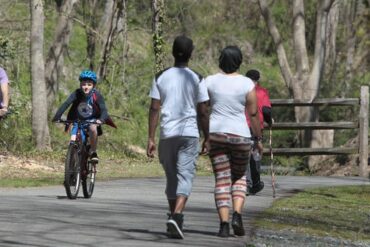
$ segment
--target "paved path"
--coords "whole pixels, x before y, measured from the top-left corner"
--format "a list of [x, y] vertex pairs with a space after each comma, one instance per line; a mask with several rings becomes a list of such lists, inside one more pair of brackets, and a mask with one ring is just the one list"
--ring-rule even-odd
[[[65, 197], [64, 187], [60, 186], [20, 189], [0, 189], [0, 246], [127, 246], [132, 247], [139, 246], [143, 247], [170, 246], [229, 246], [244, 246], [248, 241], [248, 237], [232, 237], [225, 239], [214, 236], [218, 230], [218, 221], [213, 199], [212, 188], [214, 182], [212, 177], [196, 177], [194, 187], [185, 215], [185, 240], [178, 240], [168, 239], [165, 234], [165, 227], [167, 207], [164, 192], [164, 178], [128, 179], [97, 183], [93, 198], [89, 199], [79, 198], [75, 200], [70, 200]], [[277, 177], [277, 197], [285, 196], [307, 187], [318, 186], [350, 184], [370, 184], [368, 180], [359, 178], [305, 177]], [[270, 206], [273, 200], [269, 177], [264, 177], [266, 188], [257, 196], [248, 196], [244, 216], [244, 222], [249, 236], [252, 230], [250, 226], [251, 219], [260, 211]]]

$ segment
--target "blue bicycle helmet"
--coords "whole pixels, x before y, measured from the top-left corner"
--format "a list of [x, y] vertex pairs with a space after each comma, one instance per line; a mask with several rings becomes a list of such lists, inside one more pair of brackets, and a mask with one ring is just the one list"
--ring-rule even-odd
[[97, 82], [97, 78], [96, 73], [90, 70], [85, 70], [81, 72], [79, 76], [79, 81], [81, 81], [85, 79], [92, 80], [95, 85]]

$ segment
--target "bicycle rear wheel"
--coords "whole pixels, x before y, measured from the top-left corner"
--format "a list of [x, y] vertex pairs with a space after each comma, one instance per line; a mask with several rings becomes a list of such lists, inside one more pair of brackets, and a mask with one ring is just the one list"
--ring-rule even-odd
[[86, 176], [83, 177], [82, 182], [83, 194], [85, 198], [91, 198], [92, 194], [93, 194], [95, 181], [96, 171], [96, 164], [92, 162], [88, 161], [86, 165]]
[[64, 185], [66, 192], [67, 195], [69, 199], [76, 199], [77, 196], [79, 191], [80, 183], [80, 158], [78, 152], [78, 147], [74, 144], [70, 144], [68, 150], [65, 165], [65, 176]]

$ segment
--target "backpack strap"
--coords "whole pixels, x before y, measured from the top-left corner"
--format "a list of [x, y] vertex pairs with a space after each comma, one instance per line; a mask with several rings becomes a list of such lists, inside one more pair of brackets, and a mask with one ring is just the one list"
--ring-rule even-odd
[[[97, 91], [94, 91], [92, 96], [93, 100], [93, 106], [98, 114], [99, 116], [100, 114], [100, 110], [99, 106], [97, 102], [98, 96], [96, 92]], [[107, 120], [106, 118], [106, 124], [114, 128], [118, 128], [117, 127], [114, 123], [110, 116], [109, 115]]]
[[93, 99], [92, 105], [94, 109], [98, 116], [99, 115], [100, 117], [100, 110], [99, 106], [97, 102], [98, 96], [95, 90], [92, 95], [92, 101]]

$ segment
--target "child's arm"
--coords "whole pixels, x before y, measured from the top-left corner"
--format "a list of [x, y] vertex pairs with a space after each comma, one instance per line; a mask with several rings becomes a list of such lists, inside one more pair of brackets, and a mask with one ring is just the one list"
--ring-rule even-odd
[[104, 98], [103, 97], [100, 93], [96, 93], [98, 94], [97, 101], [97, 102], [99, 106], [100, 111], [100, 115], [99, 119], [103, 122], [105, 122], [109, 117], [108, 112], [106, 107]]
[[60, 119], [65, 111], [66, 111], [71, 104], [75, 101], [77, 96], [76, 97], [76, 92], [73, 92], [68, 98], [60, 107], [57, 111], [52, 121], [56, 121]]

